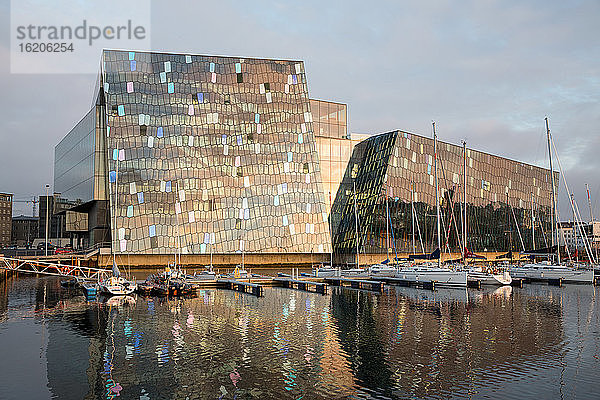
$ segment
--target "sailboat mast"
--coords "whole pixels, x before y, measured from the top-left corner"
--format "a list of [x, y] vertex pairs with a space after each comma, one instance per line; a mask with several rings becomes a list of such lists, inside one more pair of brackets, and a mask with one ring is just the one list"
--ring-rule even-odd
[[411, 182], [411, 217], [412, 237], [412, 251], [414, 255], [416, 253], [415, 240], [414, 215], [415, 217], [414, 208], [414, 182]]
[[586, 189], [588, 201], [590, 216], [590, 223], [593, 224], [594, 220], [593, 214], [592, 211], [592, 205], [589, 188], [588, 184], [586, 182]]
[[118, 243], [117, 225], [116, 220], [117, 222], [116, 213], [117, 215], [118, 192], [118, 188], [119, 166], [120, 151], [118, 148], [118, 142], [116, 147], [117, 153], [116, 161], [115, 190], [115, 199], [113, 208], [114, 210], [113, 216], [114, 226], [113, 230], [115, 234], [114, 236], [115, 244], [110, 248], [113, 248], [112, 254], [113, 258], [113, 269], [116, 264], [116, 252], [115, 250]]
[[329, 218], [330, 241], [330, 267], [333, 268], [333, 233], [332, 229], [333, 225], [332, 210], [332, 195], [330, 190], [329, 193], [329, 203], [330, 207]]
[[574, 195], [572, 192], [570, 195], [570, 199], [572, 211], [573, 223], [573, 230], [574, 246], [576, 251], [577, 251], [578, 245], [578, 221], [576, 220], [576, 216], [574, 202]]
[[534, 206], [534, 196], [532, 191], [531, 194], [531, 215], [532, 243], [532, 249], [535, 250], [535, 225]]
[[358, 268], [360, 265], [360, 255], [358, 249], [358, 208], [356, 205], [356, 181], [352, 182], [352, 187], [354, 194], [354, 223], [356, 230], [355, 235], [356, 233], [356, 267]]
[[463, 148], [463, 216], [462, 221], [463, 219], [463, 242], [462, 255], [463, 263], [466, 259], [467, 239], [467, 222], [466, 218], [467, 218], [466, 206], [467, 186], [467, 158], [466, 141], [462, 140]]
[[385, 194], [386, 208], [386, 241], [387, 259], [389, 260], [390, 256], [390, 252], [389, 231], [389, 211], [388, 190], [388, 185], [386, 180], [386, 190]]
[[[178, 264], [178, 254], [180, 251], [180, 233], [179, 218], [179, 214], [176, 209], [176, 226], [177, 232], [176, 247], [174, 256], [175, 256], [174, 264], [174, 268], [175, 270]], [[178, 183], [176, 182], [175, 204], [177, 207], [178, 200], [177, 202], [177, 197], [179, 193]], [[179, 255], [179, 264], [180, 262], [180, 253]]]
[[210, 251], [210, 267], [209, 269], [211, 273], [213, 270], [213, 250], [214, 242], [213, 244], [214, 228], [214, 219], [211, 219], [211, 233], [209, 237]]
[[353, 185], [354, 202], [355, 214], [355, 223], [356, 245], [356, 259], [357, 269], [360, 265], [359, 260], [359, 238], [358, 217], [357, 208], [356, 191], [356, 187], [355, 182], [354, 180]]
[[553, 166], [552, 158], [551, 145], [551, 135], [549, 127], [549, 122], [547, 117], [545, 117], [545, 121], [547, 133], [547, 137], [549, 157], [549, 161], [551, 180], [552, 206], [552, 246], [557, 245], [557, 262], [560, 263], [560, 246], [558, 242], [557, 221], [557, 210], [555, 192], [555, 186]]
[[435, 185], [436, 203], [437, 237], [437, 243], [440, 254], [438, 258], [438, 267], [442, 266], [441, 265], [441, 243], [440, 220], [440, 206], [439, 195], [438, 172], [437, 161], [438, 157], [437, 148], [437, 137], [435, 127], [435, 122], [432, 122], [433, 129], [434, 151], [434, 163]]

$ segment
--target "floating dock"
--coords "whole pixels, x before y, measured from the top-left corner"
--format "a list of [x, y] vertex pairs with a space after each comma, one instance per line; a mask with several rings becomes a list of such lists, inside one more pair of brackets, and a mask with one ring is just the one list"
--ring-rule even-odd
[[381, 281], [390, 284], [407, 287], [419, 287], [431, 290], [435, 290], [438, 281], [411, 281], [394, 277], [390, 277], [380, 276], [373, 278]]
[[350, 286], [351, 288], [368, 290], [378, 292], [383, 292], [384, 282], [379, 280], [353, 279], [349, 278], [337, 277], [324, 277], [325, 282], [333, 286]]
[[282, 283], [284, 287], [288, 288], [301, 290], [309, 292], [313, 292], [323, 294], [327, 294], [328, 285], [325, 283], [315, 281], [294, 279], [290, 277], [277, 277], [272, 279], [273, 281]]
[[258, 284], [239, 280], [231, 279], [217, 279], [217, 283], [221, 285], [227, 289], [234, 290], [245, 293], [249, 293], [254, 295], [260, 297], [264, 295], [263, 286]]

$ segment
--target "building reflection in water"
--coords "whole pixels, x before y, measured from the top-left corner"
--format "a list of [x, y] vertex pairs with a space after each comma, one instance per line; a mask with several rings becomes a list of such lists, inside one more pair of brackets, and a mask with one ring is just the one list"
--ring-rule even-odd
[[502, 396], [517, 398], [530, 391], [553, 397], [568, 394], [575, 395], [586, 385], [574, 385], [574, 381], [594, 385], [593, 369], [600, 341], [593, 333], [599, 322], [594, 287], [572, 287], [560, 288], [532, 284], [524, 289], [504, 288], [484, 291], [444, 289], [429, 291], [414, 288], [390, 287], [382, 294], [337, 288], [328, 296], [276, 288], [266, 290], [262, 299], [235, 292], [208, 290], [193, 299], [175, 299], [137, 298], [136, 303], [88, 304], [81, 297], [62, 290], [51, 280], [40, 280], [32, 287], [36, 319], [45, 324], [48, 337], [46, 349], [48, 389], [57, 398], [243, 398], [286, 398], [397, 397]]

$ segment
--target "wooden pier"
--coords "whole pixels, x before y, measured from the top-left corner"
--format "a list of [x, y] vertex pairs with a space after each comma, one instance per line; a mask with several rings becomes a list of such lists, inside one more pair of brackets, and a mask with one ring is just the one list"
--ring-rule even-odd
[[302, 280], [296, 279], [289, 277], [277, 277], [272, 279], [273, 281], [282, 283], [284, 287], [294, 289], [323, 294], [327, 294], [328, 285], [325, 283], [307, 280]]
[[368, 290], [378, 292], [383, 292], [384, 281], [377, 280], [379, 281], [371, 280], [355, 279], [339, 277], [324, 277], [325, 282], [333, 286], [345, 286], [349, 285], [351, 288], [358, 289]]
[[234, 290], [245, 293], [249, 293], [254, 295], [260, 297], [264, 295], [263, 290], [263, 286], [258, 284], [245, 281], [238, 280], [232, 279], [218, 279], [217, 283], [221, 285], [227, 289]]

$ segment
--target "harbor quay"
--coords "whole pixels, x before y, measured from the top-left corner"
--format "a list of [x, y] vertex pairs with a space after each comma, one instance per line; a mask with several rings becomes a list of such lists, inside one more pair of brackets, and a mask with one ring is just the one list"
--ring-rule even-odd
[[[242, 253], [226, 254], [194, 254], [179, 255], [167, 254], [160, 255], [146, 254], [130, 254], [113, 257], [109, 249], [105, 248], [90, 254], [72, 255], [74, 254], [41, 256], [18, 256], [17, 258], [25, 261], [59, 263], [67, 265], [78, 265], [95, 268], [111, 268], [114, 257], [123, 268], [142, 269], [154, 268], [161, 269], [177, 260], [178, 264], [185, 268], [204, 268], [212, 263], [215, 268], [233, 269], [242, 263]], [[310, 268], [331, 264], [332, 254], [295, 253], [285, 254], [274, 253], [270, 254], [247, 253], [243, 258], [244, 265], [253, 268], [267, 269], [287, 271], [291, 268], [312, 269]], [[482, 264], [489, 263], [496, 263], [500, 261], [511, 262], [506, 253], [500, 252], [480, 252], [477, 262]], [[356, 267], [356, 254], [333, 255], [333, 265], [342, 268]], [[359, 262], [362, 267], [378, 264], [387, 259], [387, 255], [377, 253], [366, 254], [359, 254]], [[440, 254], [440, 259], [442, 263], [461, 260], [461, 253], [452, 252]], [[526, 260], [526, 256], [514, 251], [512, 255], [514, 262]], [[407, 260], [411, 253], [404, 252], [396, 254], [399, 260]]]
[[[249, 268], [280, 270], [285, 272], [292, 268], [310, 269], [317, 266], [330, 264], [331, 260], [330, 254], [251, 254], [244, 254], [244, 265]], [[214, 254], [211, 261], [211, 255], [182, 255], [176, 259], [183, 268], [203, 268], [211, 264], [216, 268], [232, 269], [243, 262], [241, 254]], [[125, 255], [117, 257], [119, 264], [126, 268], [144, 269], [151, 268], [163, 268], [174, 262], [173, 254], [157, 255], [141, 255]], [[93, 256], [80, 258], [79, 264], [92, 267], [111, 268], [113, 261], [113, 257], [108, 251]], [[360, 262], [363, 267], [380, 263], [386, 259], [386, 254], [360, 254]], [[333, 265], [337, 265], [341, 268], [347, 268], [351, 266], [356, 266], [356, 255], [344, 255], [346, 256], [334, 257]], [[505, 254], [498, 252], [481, 253], [484, 258], [479, 262], [494, 262]], [[461, 253], [444, 253], [441, 257], [442, 262], [460, 259]], [[34, 258], [42, 260], [55, 261], [62, 259], [65, 264], [73, 261], [72, 257], [60, 257], [54, 256], [46, 258]], [[409, 253], [399, 253], [398, 258], [408, 258]], [[514, 260], [520, 259], [519, 253], [514, 253]]]

